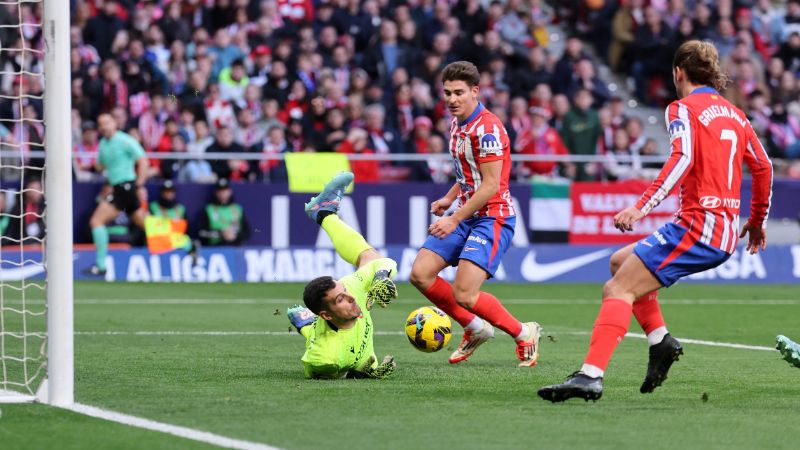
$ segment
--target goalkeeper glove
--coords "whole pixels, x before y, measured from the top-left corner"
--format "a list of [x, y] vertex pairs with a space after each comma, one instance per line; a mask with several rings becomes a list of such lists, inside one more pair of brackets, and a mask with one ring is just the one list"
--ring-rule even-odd
[[393, 299], [399, 297], [395, 283], [389, 278], [390, 271], [386, 270], [377, 271], [367, 292], [367, 309], [370, 310], [376, 302], [384, 309]]
[[359, 371], [352, 370], [347, 374], [347, 378], [354, 378], [359, 379], [363, 378], [380, 379], [384, 379], [392, 375], [396, 367], [396, 363], [391, 355], [387, 355], [383, 358], [382, 363], [373, 368], [372, 365], [376, 360], [374, 356], [371, 356], [362, 367]]
[[297, 304], [287, 309], [287, 315], [292, 325], [300, 332], [300, 329], [315, 322], [317, 316], [309, 309], [303, 306]]

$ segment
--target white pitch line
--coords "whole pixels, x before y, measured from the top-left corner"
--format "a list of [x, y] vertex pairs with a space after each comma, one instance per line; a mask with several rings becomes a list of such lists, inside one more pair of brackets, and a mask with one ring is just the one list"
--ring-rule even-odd
[[[268, 298], [264, 299], [252, 298], [210, 299], [152, 299], [78, 299], [74, 300], [75, 305], [201, 305], [285, 305], [297, 303], [301, 303], [301, 299], [283, 298]], [[800, 300], [784, 299], [662, 299], [658, 301], [664, 305], [698, 305], [761, 306], [800, 305]], [[502, 299], [502, 303], [517, 305], [598, 305], [602, 302], [598, 299]], [[46, 303], [42, 300], [26, 300], [24, 304], [41, 305]], [[7, 300], [3, 303], [10, 305], [20, 305], [24, 303], [19, 300]], [[425, 303], [424, 299], [414, 299], [406, 302]]]
[[174, 425], [103, 409], [87, 405], [77, 403], [66, 409], [77, 413], [130, 426], [156, 431], [180, 437], [221, 447], [242, 450], [281, 450], [277, 448], [259, 443], [231, 438], [200, 430]]
[[[76, 331], [74, 334], [78, 336], [234, 336], [292, 336], [298, 334], [294, 331], [181, 331]], [[745, 344], [700, 340], [687, 338], [679, 338], [680, 342], [683, 343], [717, 347], [764, 351], [777, 351], [771, 347], [749, 345]], [[554, 335], [561, 334], [583, 336], [592, 334], [590, 331], [567, 331], [563, 332], [555, 331]], [[375, 335], [386, 336], [395, 336], [404, 335], [405, 333], [401, 331], [375, 331]], [[641, 339], [646, 339], [646, 335], [637, 333], [627, 333], [625, 337]], [[459, 335], [461, 333], [453, 333]]]

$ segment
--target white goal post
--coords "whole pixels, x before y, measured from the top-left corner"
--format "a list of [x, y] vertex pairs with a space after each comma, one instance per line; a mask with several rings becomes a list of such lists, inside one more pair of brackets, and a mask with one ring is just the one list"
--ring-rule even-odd
[[46, 285], [47, 313], [47, 378], [43, 400], [52, 405], [64, 407], [73, 405], [74, 399], [73, 289], [73, 259], [71, 131], [71, 76], [69, 60], [70, 52], [70, 18], [69, 1], [57, 0], [44, 0], [44, 12], [43, 25], [45, 48], [45, 79], [44, 116], [46, 129], [45, 140], [46, 155], [45, 160], [46, 226], [48, 231], [45, 258], [47, 277]]
[[[0, 242], [0, 374], [0, 403], [15, 403], [37, 401], [68, 408], [74, 404], [73, 314], [72, 171], [70, 39], [70, 2], [66, 0], [0, 0], [0, 6], [13, 16], [13, 23], [0, 23], [1, 36], [12, 36], [12, 28], [17, 33], [12, 42], [0, 42], [0, 52], [15, 63], [0, 66], [0, 76], [12, 78], [16, 93], [0, 92], [0, 98], [18, 111], [13, 116], [0, 119], [2, 127], [10, 131], [12, 138], [0, 141], [4, 155], [0, 162], [0, 193], [3, 201], [0, 210], [0, 223], [7, 232], [12, 221], [18, 232], [3, 233]], [[43, 117], [22, 112], [38, 101], [43, 101]], [[43, 148], [45, 152], [44, 165], [32, 163], [35, 152]], [[45, 199], [43, 209], [31, 208], [31, 196]], [[32, 221], [44, 224], [45, 233], [28, 231]], [[29, 133], [29, 126], [45, 131], [43, 141]], [[6, 199], [16, 203], [18, 209], [6, 212]], [[44, 90], [31, 91], [25, 86], [32, 81]], [[39, 18], [33, 11], [43, 12]]]

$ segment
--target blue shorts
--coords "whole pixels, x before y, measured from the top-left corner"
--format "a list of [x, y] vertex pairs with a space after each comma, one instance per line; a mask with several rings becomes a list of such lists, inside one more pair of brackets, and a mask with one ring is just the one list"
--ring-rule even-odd
[[728, 253], [695, 240], [684, 227], [672, 223], [668, 223], [646, 238], [639, 241], [635, 246], [633, 251], [664, 287], [669, 287], [683, 277], [716, 267], [723, 263], [730, 257]]
[[442, 239], [429, 235], [422, 247], [432, 251], [440, 256], [451, 265], [456, 266], [461, 259], [470, 261], [485, 270], [490, 276], [494, 276], [503, 255], [507, 250], [513, 238], [516, 216], [507, 217], [478, 217], [465, 220], [450, 234]]

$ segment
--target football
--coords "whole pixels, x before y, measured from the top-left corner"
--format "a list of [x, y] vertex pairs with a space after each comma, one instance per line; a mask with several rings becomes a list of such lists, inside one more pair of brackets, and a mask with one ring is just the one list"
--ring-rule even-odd
[[406, 334], [410, 343], [419, 350], [425, 352], [434, 352], [439, 350], [448, 344], [451, 336], [451, 320], [444, 312], [435, 307], [425, 306], [412, 311], [406, 319], [405, 328]]

